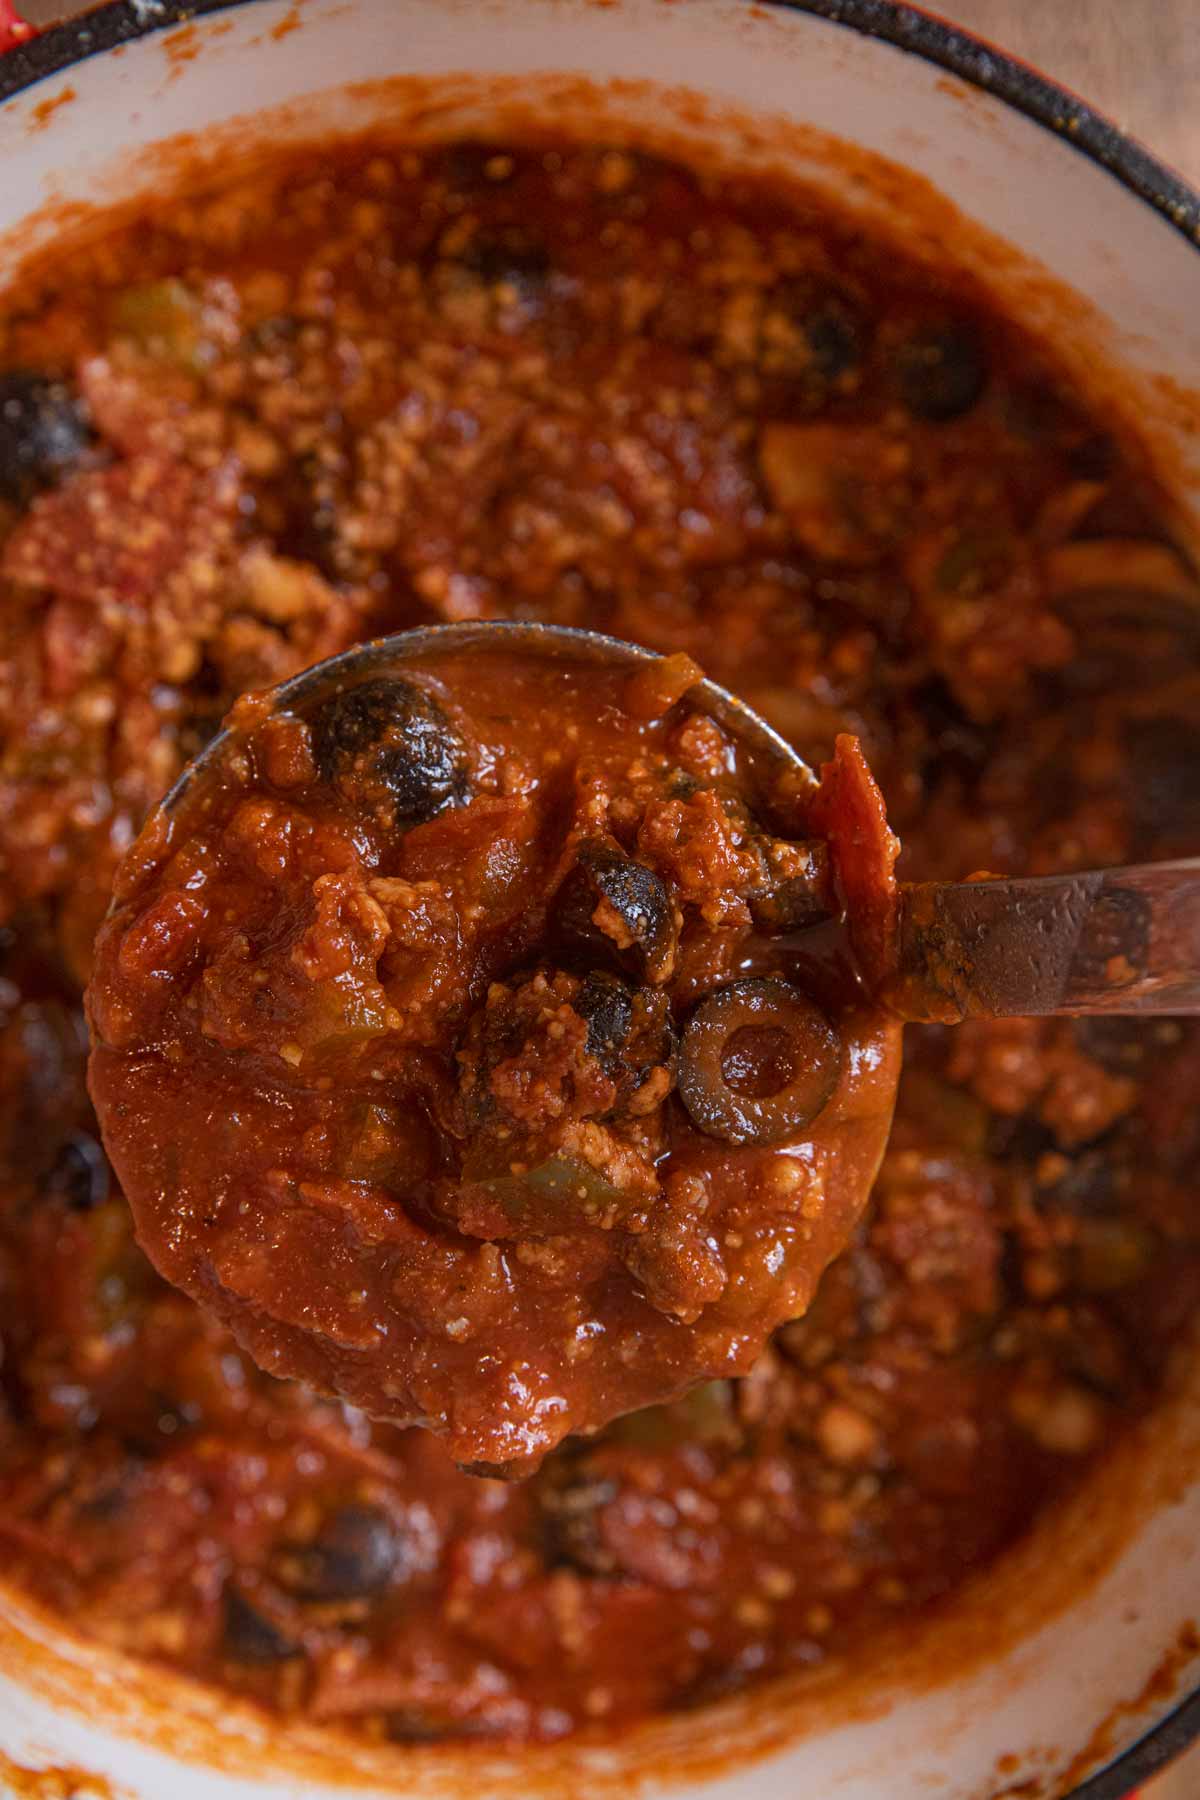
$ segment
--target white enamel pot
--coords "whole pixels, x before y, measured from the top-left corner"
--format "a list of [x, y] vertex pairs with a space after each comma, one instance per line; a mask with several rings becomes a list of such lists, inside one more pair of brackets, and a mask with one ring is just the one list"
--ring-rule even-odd
[[[163, 188], [185, 152], [227, 160], [259, 140], [305, 139], [385, 119], [426, 136], [527, 124], [597, 132], [789, 169], [831, 191], [917, 250], [959, 254], [1056, 341], [1074, 377], [1098, 400], [1133, 419], [1177, 502], [1184, 530], [1200, 532], [1200, 321], [1200, 200], [1137, 145], [1042, 78], [924, 15], [877, 0], [614, 0], [120, 0], [0, 60], [0, 282], [85, 208]], [[1073, 1498], [943, 1612], [877, 1644], [863, 1664], [643, 1727], [625, 1738], [533, 1753], [354, 1747], [241, 1710], [230, 1701], [80, 1642], [0, 1582], [0, 1795], [111, 1794], [123, 1800], [249, 1800], [249, 1796], [502, 1800], [656, 1792], [695, 1800], [1061, 1800], [1115, 1800], [1200, 1730], [1200, 1356], [1181, 1356], [1171, 1394]], [[73, 1770], [54, 1786], [22, 1771]]]

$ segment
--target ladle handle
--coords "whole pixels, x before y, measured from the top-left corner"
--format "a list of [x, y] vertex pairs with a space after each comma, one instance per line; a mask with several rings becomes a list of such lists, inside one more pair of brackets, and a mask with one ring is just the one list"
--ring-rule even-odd
[[956, 1023], [968, 1017], [1097, 1014], [1184, 1014], [1200, 1012], [1200, 858], [1067, 875], [954, 883], [909, 884], [902, 888], [897, 977], [888, 990], [888, 1000], [905, 1018]]

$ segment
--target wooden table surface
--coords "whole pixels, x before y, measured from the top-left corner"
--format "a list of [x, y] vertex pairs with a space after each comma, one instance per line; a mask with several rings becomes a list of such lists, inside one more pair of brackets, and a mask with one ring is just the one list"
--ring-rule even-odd
[[1200, 185], [1200, 0], [943, 0], [930, 8], [1033, 63], [1045, 73], [1075, 90]]
[[[937, 9], [963, 27], [1020, 56], [1086, 98], [1200, 186], [1200, 0], [943, 0]], [[1200, 1793], [1200, 1755], [1198, 1751], [1143, 1791], [1143, 1800], [1195, 1800]], [[18, 0], [20, 12], [33, 23], [46, 23], [85, 9], [69, 0]]]

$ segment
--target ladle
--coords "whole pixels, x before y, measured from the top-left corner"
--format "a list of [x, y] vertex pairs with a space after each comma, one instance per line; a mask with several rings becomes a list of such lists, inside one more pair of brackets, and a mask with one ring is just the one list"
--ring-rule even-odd
[[[966, 1018], [1096, 1014], [1182, 1014], [1200, 1011], [1200, 857], [1086, 872], [900, 885], [890, 963], [873, 972], [882, 999], [904, 1019], [956, 1023]], [[425, 627], [362, 644], [303, 673], [276, 691], [279, 707], [305, 706], [363, 678], [391, 674], [426, 652], [505, 640], [515, 651], [635, 669], [655, 660], [654, 652], [599, 633], [537, 622], [482, 622]], [[812, 772], [795, 750], [753, 709], [713, 681], [701, 680], [688, 690], [688, 703], [708, 713], [739, 741], [766, 792], [802, 791], [812, 784]], [[237, 743], [230, 733], [222, 731], [189, 766], [167, 798], [174, 809]]]

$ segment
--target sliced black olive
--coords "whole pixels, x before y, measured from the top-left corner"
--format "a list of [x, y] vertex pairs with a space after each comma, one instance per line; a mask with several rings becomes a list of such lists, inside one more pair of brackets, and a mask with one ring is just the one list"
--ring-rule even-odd
[[232, 1660], [248, 1664], [264, 1665], [286, 1660], [298, 1654], [300, 1649], [235, 1587], [227, 1586], [224, 1592], [222, 1638], [223, 1650]]
[[545, 246], [522, 226], [507, 226], [492, 234], [476, 234], [459, 256], [462, 264], [488, 286], [512, 289], [522, 301], [528, 303], [541, 297], [551, 274], [551, 261]]
[[571, 1004], [574, 1011], [588, 1023], [587, 1050], [618, 1085], [617, 1113], [627, 1103], [653, 1069], [674, 1064], [675, 1036], [667, 996], [659, 989], [644, 987], [631, 991], [621, 979], [602, 971], [589, 973]]
[[[677, 923], [667, 890], [654, 871], [614, 850], [590, 844], [581, 850], [578, 861], [558, 892], [553, 924], [563, 946], [572, 953], [608, 963], [640, 980], [658, 984], [668, 980], [674, 966], [677, 943]], [[594, 918], [599, 908], [608, 911], [608, 930]]]
[[833, 380], [845, 374], [857, 365], [860, 359], [859, 333], [855, 322], [843, 306], [830, 302], [815, 312], [805, 321], [805, 330], [815, 369], [825, 380]]
[[867, 328], [860, 310], [843, 293], [820, 281], [798, 279], [782, 283], [769, 301], [770, 310], [783, 313], [799, 336], [798, 355], [789, 356], [786, 346], [773, 344], [768, 349], [767, 368], [785, 376], [816, 377], [819, 382], [832, 383], [860, 367], [863, 359]]
[[47, 1175], [46, 1184], [48, 1196], [60, 1200], [71, 1210], [85, 1212], [104, 1203], [109, 1195], [111, 1184], [109, 1165], [100, 1144], [88, 1133], [74, 1132], [63, 1142]]
[[897, 355], [897, 378], [902, 399], [912, 413], [931, 422], [945, 422], [967, 413], [979, 400], [987, 380], [987, 366], [983, 348], [973, 327], [965, 323], [933, 326], [917, 331], [904, 342]]
[[779, 977], [757, 977], [737, 981], [708, 995], [694, 1010], [684, 1030], [679, 1063], [678, 1090], [695, 1124], [707, 1134], [735, 1143], [770, 1143], [784, 1141], [809, 1125], [827, 1104], [837, 1083], [842, 1059], [840, 1040], [831, 1023], [811, 999]]
[[671, 772], [666, 785], [666, 793], [669, 798], [685, 800], [693, 798], [702, 788], [703, 784], [696, 776], [682, 769], [676, 769]]
[[[62, 1129], [62, 1119], [87, 1116], [83, 1077], [86, 1055], [86, 1033], [79, 1013], [55, 1000], [21, 1002], [9, 1013], [0, 1032], [0, 1056], [10, 1073], [2, 1151], [12, 1172], [32, 1184], [49, 1199], [57, 1198], [47, 1184], [69, 1133]], [[36, 950], [28, 951], [36, 970]]]
[[88, 428], [80, 399], [66, 383], [31, 371], [17, 370], [0, 376], [0, 498], [20, 506], [39, 488], [47, 486], [77, 463], [88, 443]]
[[805, 930], [831, 916], [827, 897], [830, 891], [827, 849], [823, 844], [813, 845], [809, 870], [779, 879], [769, 879], [764, 888], [747, 896], [752, 918], [761, 931], [776, 933], [787, 933]]
[[599, 971], [589, 974], [572, 1002], [572, 1008], [588, 1024], [586, 1049], [602, 1063], [619, 1057], [632, 1031], [634, 1011], [633, 999], [626, 985], [614, 976]]
[[403, 1559], [402, 1546], [393, 1522], [380, 1507], [353, 1502], [337, 1509], [325, 1520], [314, 1538], [306, 1544], [285, 1546], [274, 1561], [282, 1584], [304, 1599], [327, 1602], [369, 1597], [385, 1589], [401, 1569]]
[[538, 1495], [539, 1518], [544, 1556], [549, 1567], [569, 1567], [589, 1575], [610, 1575], [616, 1572], [616, 1560], [602, 1542], [598, 1527], [598, 1516], [617, 1496], [617, 1485], [612, 1480], [591, 1474], [584, 1465], [571, 1467], [568, 1479], [560, 1479], [556, 1467], [554, 1477], [541, 1483]]
[[310, 563], [332, 585], [355, 577], [354, 555], [338, 533], [338, 504], [343, 482], [343, 467], [338, 461], [331, 466], [312, 454], [288, 461], [280, 475], [258, 489], [258, 517], [290, 557]]
[[313, 722], [313, 750], [319, 774], [351, 797], [386, 799], [398, 824], [409, 825], [426, 821], [450, 805], [465, 800], [469, 788], [466, 747], [437, 701], [419, 688], [401, 679], [380, 677], [335, 695], [323, 704]]
[[554, 281], [554, 266], [545, 244], [526, 224], [499, 223], [487, 231], [478, 231], [464, 244], [459, 242], [457, 225], [452, 246], [443, 241], [432, 252], [431, 278], [435, 291], [453, 301], [456, 297], [486, 290], [491, 304], [502, 315], [513, 312], [526, 321], [544, 308]]

